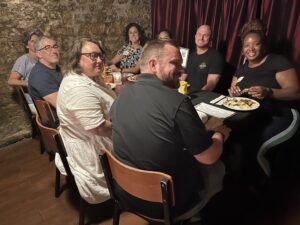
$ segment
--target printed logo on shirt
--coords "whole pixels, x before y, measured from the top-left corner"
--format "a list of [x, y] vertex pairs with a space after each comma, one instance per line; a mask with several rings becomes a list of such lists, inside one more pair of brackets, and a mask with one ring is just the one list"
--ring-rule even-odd
[[202, 62], [199, 66], [199, 67], [201, 70], [206, 68], [207, 66], [205, 62]]

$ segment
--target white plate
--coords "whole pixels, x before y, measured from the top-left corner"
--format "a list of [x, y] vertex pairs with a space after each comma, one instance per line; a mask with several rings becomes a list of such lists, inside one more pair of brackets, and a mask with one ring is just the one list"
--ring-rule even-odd
[[224, 100], [223, 105], [228, 108], [230, 109], [242, 111], [248, 111], [258, 109], [260, 105], [259, 102], [258, 102], [254, 100], [249, 98], [239, 97], [234, 97], [232, 98], [228, 98]]
[[123, 77], [129, 77], [135, 75], [132, 73], [123, 73], [123, 75], [122, 73]]

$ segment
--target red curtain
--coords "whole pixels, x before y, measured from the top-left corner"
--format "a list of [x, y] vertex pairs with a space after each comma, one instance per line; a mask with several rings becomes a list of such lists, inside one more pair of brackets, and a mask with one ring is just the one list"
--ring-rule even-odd
[[193, 26], [186, 26], [189, 24], [193, 24], [193, 21], [191, 21], [193, 12], [192, 1], [183, 1], [161, 0], [153, 0], [152, 3], [152, 34], [154, 39], [159, 31], [163, 29], [167, 29], [171, 32], [172, 38], [176, 39], [181, 46], [187, 46], [190, 40], [190, 33], [192, 33]]
[[295, 62], [298, 67], [300, 63], [300, 19], [299, 15], [300, 9], [300, 1], [298, 0], [209, 0], [152, 0], [152, 23], [153, 39], [162, 28], [166, 28], [170, 30], [173, 38], [177, 40], [179, 44], [194, 50], [194, 37], [197, 27], [202, 24], [209, 24], [212, 28], [212, 47], [217, 49], [223, 53], [227, 63], [235, 67], [239, 66], [241, 62], [241, 42], [238, 33], [244, 23], [253, 18], [260, 18], [268, 30], [268, 38], [270, 45], [271, 52], [278, 52], [285, 55]]
[[270, 51], [283, 54], [289, 58], [295, 64], [299, 76], [300, 68], [300, 16], [299, 18], [300, 10], [300, 0], [262, 0], [260, 14], [260, 18], [264, 24], [267, 28], [267, 32], [268, 40]]
[[226, 60], [226, 66], [220, 83], [218, 89], [220, 93], [227, 93], [227, 89], [230, 85], [231, 79], [236, 69], [242, 63], [241, 46], [239, 31], [246, 22], [254, 18], [260, 18], [266, 27], [270, 51], [283, 54], [289, 58], [294, 63], [300, 77], [300, 0], [202, 0], [152, 0], [152, 33], [154, 38], [161, 29], [166, 28], [171, 32], [173, 38], [182, 46], [193, 50], [195, 46], [194, 37], [198, 26], [205, 24], [211, 25], [212, 31], [212, 41], [211, 46], [219, 50], [223, 55]]
[[224, 56], [226, 60], [226, 64], [222, 79], [217, 90], [222, 93], [227, 93], [227, 88], [230, 84], [233, 74], [242, 61], [241, 50], [241, 42], [238, 35], [239, 31], [245, 22], [256, 17], [258, 4], [259, 0], [221, 0], [180, 0], [176, 1], [168, 0], [152, 0], [152, 17], [153, 39], [162, 28], [166, 28], [170, 30], [172, 34], [172, 38], [176, 40], [182, 46], [187, 47], [192, 51], [195, 47], [194, 37], [198, 27], [203, 24], [207, 24], [211, 26], [212, 32], [212, 39], [211, 46], [219, 50]]
[[222, 52], [227, 62], [235, 65], [239, 65], [241, 61], [241, 44], [240, 39], [238, 35], [239, 31], [245, 22], [255, 17], [257, 9], [257, 2], [259, 1], [253, 0], [246, 1], [244, 0], [234, 0], [236, 1], [228, 0], [219, 1], [211, 0], [210, 1], [204, 0], [198, 0], [193, 2], [194, 3], [197, 17], [197, 22], [196, 26], [198, 27], [199, 25], [206, 24], [210, 25], [212, 29], [212, 46]]
[[198, 27], [203, 24], [207, 24], [211, 26], [212, 30], [212, 47], [217, 49], [223, 53], [227, 62], [234, 65], [238, 65], [241, 60], [241, 44], [238, 36], [238, 32], [244, 23], [252, 18], [255, 18], [257, 9], [258, 0], [234, 0], [236, 1], [228, 0], [219, 1], [215, 0], [180, 0], [176, 1], [170, 0], [152, 0], [152, 23], [153, 39], [161, 29], [166, 28], [171, 31], [172, 37], [177, 40], [179, 44], [194, 50], [194, 36]]

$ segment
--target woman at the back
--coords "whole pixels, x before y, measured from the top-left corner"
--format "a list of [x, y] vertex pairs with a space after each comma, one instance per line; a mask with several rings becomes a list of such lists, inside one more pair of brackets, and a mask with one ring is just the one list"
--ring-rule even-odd
[[[144, 33], [144, 31], [141, 26], [136, 23], [131, 23], [126, 26], [125, 31], [125, 39], [126, 45], [125, 43], [122, 47], [108, 64], [113, 71], [114, 72], [137, 73], [139, 73], [140, 70], [139, 65], [139, 61], [141, 54], [143, 45], [145, 44], [146, 39]], [[118, 68], [117, 65], [119, 62], [120, 66]]]

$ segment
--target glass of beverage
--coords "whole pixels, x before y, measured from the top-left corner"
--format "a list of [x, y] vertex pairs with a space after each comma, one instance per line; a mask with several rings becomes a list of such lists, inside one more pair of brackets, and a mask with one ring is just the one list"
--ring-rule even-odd
[[114, 80], [112, 75], [106, 75], [104, 78], [105, 83], [113, 83]]
[[114, 83], [118, 85], [122, 84], [122, 76], [120, 72], [113, 72], [113, 75]]

